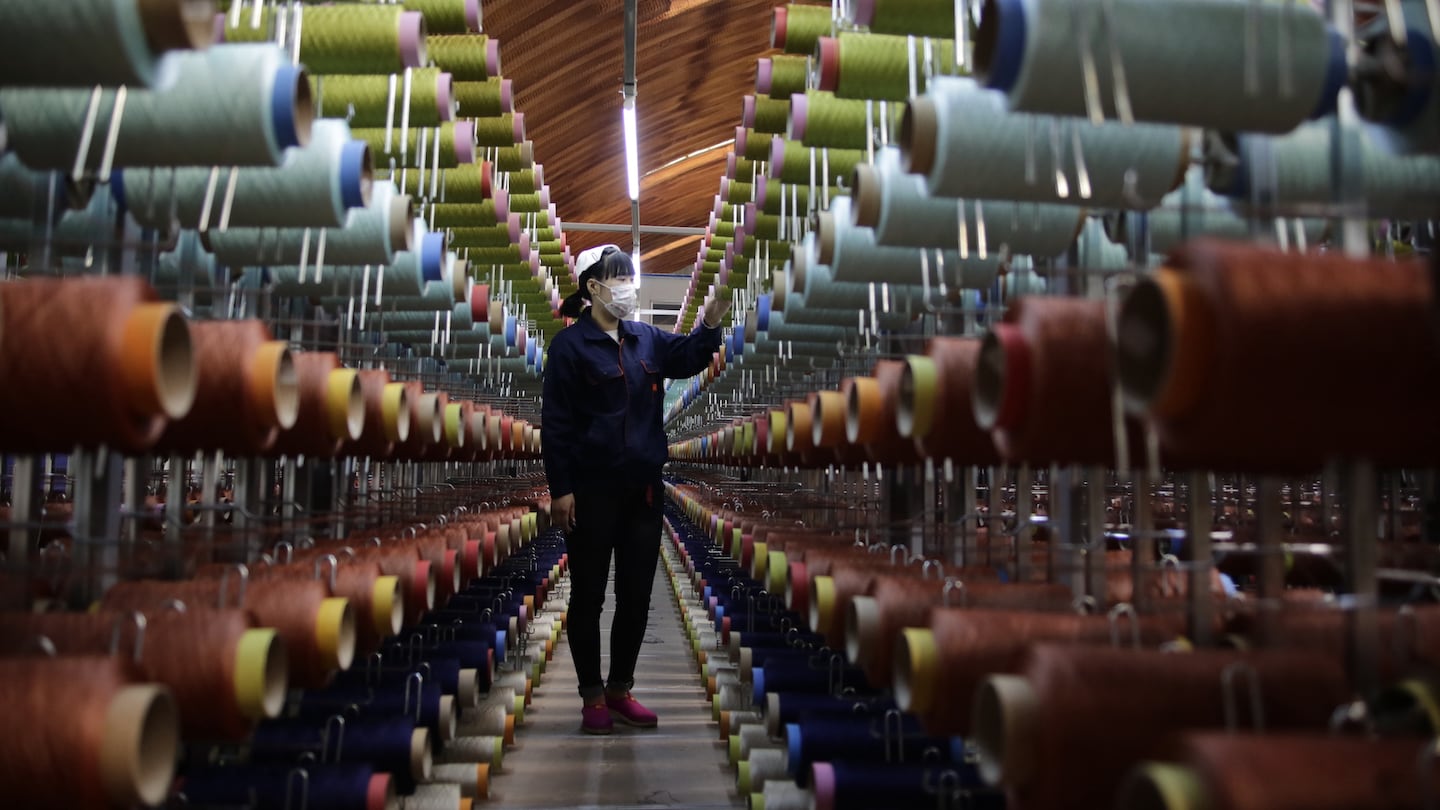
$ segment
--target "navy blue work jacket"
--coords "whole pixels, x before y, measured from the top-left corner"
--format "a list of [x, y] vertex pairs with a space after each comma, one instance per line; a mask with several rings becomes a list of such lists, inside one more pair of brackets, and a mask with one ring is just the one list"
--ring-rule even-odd
[[663, 379], [686, 379], [706, 369], [722, 340], [721, 328], [708, 329], [702, 322], [688, 336], [670, 333], [640, 321], [621, 321], [618, 328], [619, 344], [599, 327], [587, 309], [575, 323], [561, 330], [550, 344], [544, 370], [542, 409], [542, 451], [551, 497], [559, 498], [589, 484], [604, 481], [625, 481], [643, 485], [657, 480], [668, 457], [668, 444], [663, 428]]

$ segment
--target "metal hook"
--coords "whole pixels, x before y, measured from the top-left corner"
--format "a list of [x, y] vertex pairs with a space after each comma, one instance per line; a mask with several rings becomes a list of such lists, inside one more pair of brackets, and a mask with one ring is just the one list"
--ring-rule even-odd
[[[302, 768], [295, 768], [287, 774], [285, 801], [284, 806], [286, 810], [307, 810], [310, 781], [308, 771]], [[295, 787], [297, 783], [297, 775], [299, 788], [299, 804], [294, 804], [295, 792]]]
[[110, 645], [110, 655], [114, 656], [118, 654], [125, 624], [128, 619], [136, 628], [132, 651], [132, 660], [138, 664], [142, 659], [147, 622], [146, 616], [137, 611], [131, 611], [116, 617], [113, 624]]
[[338, 584], [338, 558], [333, 554], [327, 554], [315, 559], [314, 567], [314, 579], [320, 579], [322, 566], [327, 562], [329, 563], [329, 573], [328, 582], [330, 590], [332, 594], [337, 590]]
[[945, 578], [942, 593], [942, 605], [947, 608], [952, 607], [951, 598], [951, 592], [957, 592], [960, 594], [960, 603], [958, 607], [968, 607], [968, 592], [963, 581], [953, 576]]
[[1138, 613], [1130, 603], [1119, 603], [1106, 614], [1109, 621], [1110, 637], [1112, 646], [1117, 648], [1121, 647], [1119, 620], [1123, 617], [1129, 619], [1131, 635], [1131, 646], [1136, 649], [1141, 648], [1141, 634]]
[[225, 596], [228, 590], [228, 585], [231, 573], [234, 572], [238, 574], [239, 581], [236, 605], [237, 609], [244, 607], [250, 569], [242, 563], [238, 563], [233, 566], [226, 568], [222, 575], [219, 589], [217, 595], [217, 608], [222, 610], [226, 608]]
[[1237, 698], [1235, 692], [1235, 679], [1244, 675], [1248, 683], [1252, 727], [1255, 732], [1263, 732], [1265, 727], [1262, 696], [1258, 672], [1248, 662], [1236, 661], [1227, 666], [1221, 673], [1221, 684], [1226, 732], [1233, 734], [1239, 732], [1239, 715]]

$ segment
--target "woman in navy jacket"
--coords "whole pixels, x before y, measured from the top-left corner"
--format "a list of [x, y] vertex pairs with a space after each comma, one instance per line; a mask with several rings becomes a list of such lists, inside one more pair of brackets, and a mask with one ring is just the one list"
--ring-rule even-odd
[[[702, 324], [685, 337], [628, 319], [635, 311], [634, 268], [629, 256], [613, 244], [581, 252], [576, 264], [580, 289], [563, 303], [561, 314], [578, 320], [558, 333], [548, 349], [542, 399], [542, 451], [552, 501], [551, 520], [566, 533], [572, 584], [567, 629], [582, 701], [582, 729], [588, 733], [610, 734], [615, 719], [644, 728], [656, 726], [656, 715], [631, 697], [635, 666], [646, 629], [650, 596], [658, 560], [662, 520], [661, 470], [669, 454], [663, 427], [664, 379], [685, 379], [704, 370], [721, 344], [721, 324], [730, 302], [716, 300], [706, 304]], [[615, 562], [615, 600], [608, 678], [601, 680], [600, 619], [612, 554]]]

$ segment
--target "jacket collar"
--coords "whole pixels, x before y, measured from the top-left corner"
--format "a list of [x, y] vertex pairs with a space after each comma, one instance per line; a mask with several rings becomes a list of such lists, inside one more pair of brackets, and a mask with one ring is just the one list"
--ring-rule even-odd
[[[591, 310], [587, 308], [582, 313], [576, 323], [580, 330], [583, 337], [587, 340], [601, 342], [612, 342], [612, 338], [596, 323], [592, 316]], [[617, 334], [622, 340], [633, 333], [627, 328], [625, 320], [620, 320]]]

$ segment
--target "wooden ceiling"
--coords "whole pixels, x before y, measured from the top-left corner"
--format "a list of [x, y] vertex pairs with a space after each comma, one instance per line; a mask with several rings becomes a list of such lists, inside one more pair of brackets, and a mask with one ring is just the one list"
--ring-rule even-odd
[[[754, 91], [756, 60], [774, 52], [769, 48], [771, 10], [778, 0], [640, 0], [638, 7], [637, 58], [637, 125], [641, 181], [640, 216], [642, 225], [706, 227], [724, 168], [728, 146], [667, 166], [674, 161], [732, 138], [741, 118], [742, 97]], [[516, 110], [523, 112], [528, 134], [563, 222], [630, 224], [621, 118], [623, 69], [623, 0], [489, 0], [484, 6], [484, 30], [500, 42], [503, 75], [514, 82]], [[690, 273], [702, 237], [641, 236], [641, 266], [645, 273]], [[611, 242], [629, 248], [630, 234], [566, 231], [572, 255], [589, 246]]]

